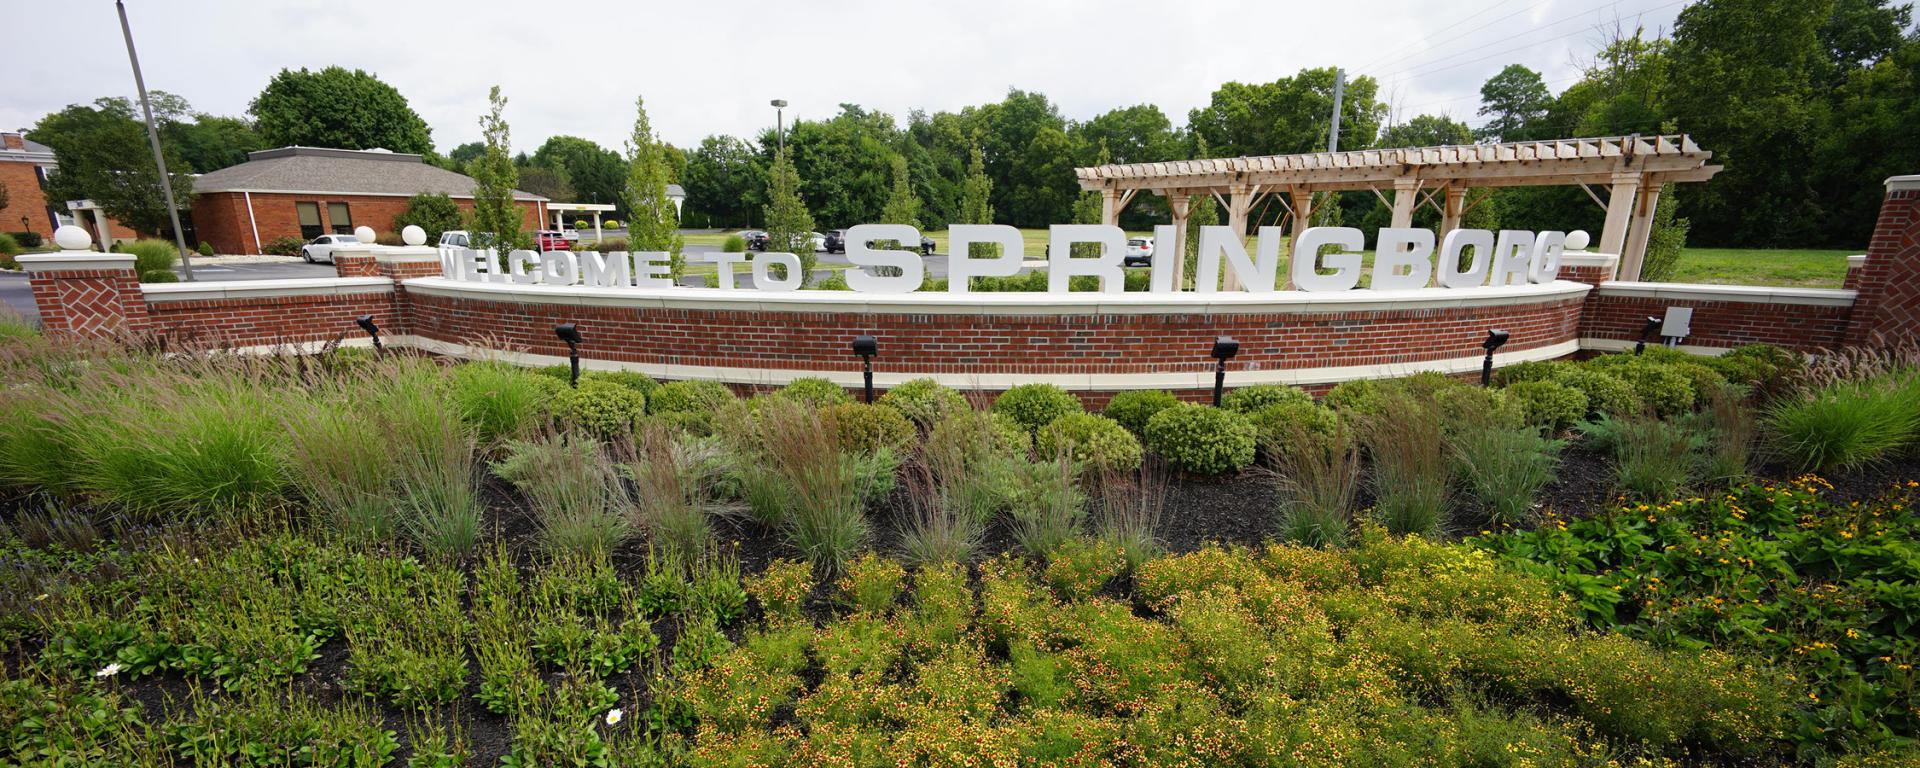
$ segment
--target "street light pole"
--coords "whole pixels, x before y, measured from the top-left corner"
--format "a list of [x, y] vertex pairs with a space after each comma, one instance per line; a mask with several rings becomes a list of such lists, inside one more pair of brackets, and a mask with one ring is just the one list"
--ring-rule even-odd
[[770, 101], [770, 105], [776, 108], [778, 149], [781, 153], [784, 154], [784, 132], [783, 109], [789, 103], [781, 98]]
[[145, 118], [146, 126], [158, 172], [165, 204], [168, 210], [177, 247], [179, 251], [185, 279], [190, 282], [195, 280], [191, 263], [161, 146], [152, 112], [149, 95], [145, 86], [123, 2], [116, 0], [116, 5]]

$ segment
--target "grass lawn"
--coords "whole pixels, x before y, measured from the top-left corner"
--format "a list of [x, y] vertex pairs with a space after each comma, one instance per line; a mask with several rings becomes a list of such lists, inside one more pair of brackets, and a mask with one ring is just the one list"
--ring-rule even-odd
[[1840, 288], [1844, 282], [1847, 256], [1864, 252], [1860, 250], [1764, 249], [1719, 248], [1689, 248], [1684, 250], [1670, 282], [1685, 283], [1733, 284], [1812, 288]]

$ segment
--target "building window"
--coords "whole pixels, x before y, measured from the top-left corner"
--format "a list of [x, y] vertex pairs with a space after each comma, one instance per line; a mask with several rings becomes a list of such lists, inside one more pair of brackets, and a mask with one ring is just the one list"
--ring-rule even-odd
[[318, 203], [309, 202], [296, 202], [302, 240], [313, 240], [326, 232], [321, 222]]
[[328, 214], [332, 232], [336, 234], [353, 234], [354, 230], [351, 220], [348, 204], [343, 202], [328, 203]]

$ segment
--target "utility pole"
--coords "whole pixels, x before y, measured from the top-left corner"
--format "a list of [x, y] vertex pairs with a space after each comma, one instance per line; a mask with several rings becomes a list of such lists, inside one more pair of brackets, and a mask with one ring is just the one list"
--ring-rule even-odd
[[1336, 75], [1333, 90], [1333, 104], [1329, 140], [1329, 152], [1339, 152], [1340, 125], [1344, 84], [1344, 69], [1336, 67]]
[[145, 122], [158, 172], [164, 200], [170, 217], [176, 245], [179, 251], [185, 279], [190, 282], [195, 280], [188, 249], [186, 245], [170, 180], [152, 112], [149, 95], [145, 86], [123, 2], [115, 0], [130, 60], [145, 118]]

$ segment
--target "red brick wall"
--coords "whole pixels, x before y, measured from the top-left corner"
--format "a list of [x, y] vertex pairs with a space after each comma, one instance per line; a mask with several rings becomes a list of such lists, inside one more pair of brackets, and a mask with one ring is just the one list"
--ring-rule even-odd
[[409, 298], [413, 334], [463, 343], [486, 336], [537, 354], [566, 355], [552, 328], [561, 322], [577, 322], [587, 340], [582, 352], [593, 358], [628, 362], [796, 370], [839, 370], [853, 363], [848, 345], [855, 334], [875, 334], [881, 347], [875, 362], [889, 372], [967, 374], [1169, 373], [1213, 370], [1207, 354], [1216, 335], [1232, 335], [1242, 346], [1232, 368], [1242, 371], [1417, 362], [1477, 356], [1489, 328], [1510, 331], [1509, 352], [1573, 341], [1579, 329], [1581, 301], [1570, 299], [1507, 306], [1333, 313], [1016, 316], [949, 314], [845, 314], [566, 306], [413, 295]]
[[1866, 261], [1857, 281], [1859, 296], [1853, 309], [1852, 325], [1845, 337], [1848, 344], [1864, 344], [1920, 336], [1920, 188], [1912, 189], [1890, 189], [1886, 195]]
[[1757, 342], [1805, 350], [1840, 346], [1846, 336], [1851, 308], [1841, 307], [1720, 301], [1684, 301], [1667, 298], [1622, 297], [1597, 291], [1589, 296], [1579, 336], [1637, 342], [1648, 316], [1660, 317], [1672, 306], [1692, 306], [1691, 332], [1684, 343], [1690, 345], [1728, 348]]
[[0, 232], [11, 232], [22, 231], [21, 219], [25, 217], [29, 222], [24, 230], [40, 234], [46, 241], [51, 242], [52, 234], [45, 196], [40, 186], [37, 173], [38, 165], [30, 162], [0, 161], [0, 187], [4, 187], [8, 194], [7, 204], [0, 208]]
[[148, 307], [132, 270], [66, 270], [33, 274], [30, 279], [30, 288], [38, 307], [44, 330], [53, 335], [69, 334], [98, 338], [145, 331], [148, 319]]
[[149, 305], [151, 331], [181, 341], [238, 346], [247, 346], [327, 340], [364, 335], [354, 322], [357, 317], [371, 313], [384, 334], [405, 333], [397, 304], [391, 291], [359, 294], [299, 296], [249, 299], [220, 299], [154, 302]]
[[[198, 236], [213, 245], [218, 253], [256, 254], [261, 251], [255, 247], [253, 226], [257, 225], [260, 244], [264, 244], [281, 237], [301, 237], [296, 203], [311, 202], [318, 204], [323, 228], [330, 232], [333, 224], [328, 203], [347, 202], [351, 227], [370, 226], [378, 233], [396, 232], [393, 219], [405, 209], [408, 198], [397, 196], [359, 196], [252, 193], [253, 220], [248, 220], [245, 193], [218, 192], [197, 195], [193, 206]], [[539, 225], [538, 208], [534, 202], [522, 202], [523, 226], [531, 230]], [[471, 212], [472, 200], [455, 198], [455, 202], [463, 212]]]

